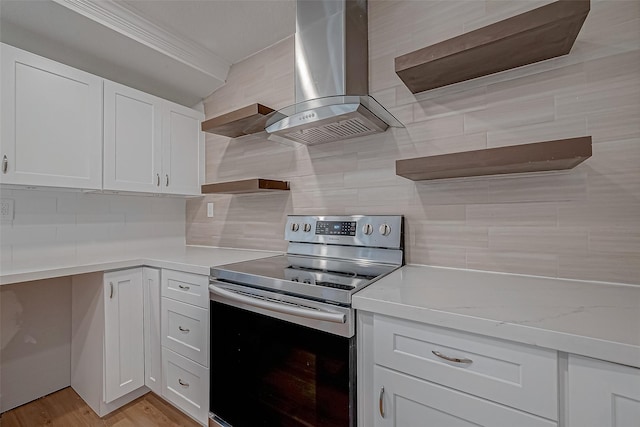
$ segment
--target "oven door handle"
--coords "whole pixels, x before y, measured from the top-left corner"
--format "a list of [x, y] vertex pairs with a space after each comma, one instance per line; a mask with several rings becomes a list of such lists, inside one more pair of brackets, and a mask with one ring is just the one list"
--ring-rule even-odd
[[236, 293], [236, 292], [226, 290], [213, 285], [209, 285], [209, 291], [217, 295], [236, 302], [247, 304], [252, 306], [286, 314], [317, 320], [338, 323], [346, 323], [346, 316], [343, 314], [303, 308], [281, 304]]

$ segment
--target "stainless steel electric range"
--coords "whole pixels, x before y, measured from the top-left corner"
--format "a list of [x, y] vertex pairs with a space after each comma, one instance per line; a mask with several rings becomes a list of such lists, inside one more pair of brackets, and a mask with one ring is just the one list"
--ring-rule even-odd
[[403, 265], [403, 218], [399, 216], [288, 216], [284, 237], [289, 243], [285, 255], [215, 267], [211, 269], [210, 286], [210, 426], [236, 427], [275, 426], [355, 426], [356, 347], [354, 311], [351, 306], [351, 295]]

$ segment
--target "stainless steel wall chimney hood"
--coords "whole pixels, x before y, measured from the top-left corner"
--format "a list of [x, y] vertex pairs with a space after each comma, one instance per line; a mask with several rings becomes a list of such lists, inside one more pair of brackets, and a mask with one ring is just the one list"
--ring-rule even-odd
[[297, 0], [295, 43], [295, 84], [296, 104], [280, 110], [267, 122], [266, 129], [268, 133], [309, 145], [348, 139], [383, 132], [390, 126], [402, 127], [401, 123], [374, 99], [368, 95], [368, 21], [366, 0]]

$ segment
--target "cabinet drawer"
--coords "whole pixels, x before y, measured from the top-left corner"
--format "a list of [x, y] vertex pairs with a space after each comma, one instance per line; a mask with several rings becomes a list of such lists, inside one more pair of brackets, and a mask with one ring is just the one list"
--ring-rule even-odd
[[162, 296], [198, 306], [207, 309], [209, 301], [208, 284], [209, 280], [207, 276], [181, 272], [172, 270], [162, 269]]
[[209, 372], [206, 368], [196, 363], [163, 347], [162, 352], [163, 375], [162, 396], [203, 424], [207, 424], [209, 394], [208, 390]]
[[162, 346], [166, 347], [204, 366], [208, 366], [208, 310], [166, 298], [162, 298]]
[[[375, 315], [374, 320], [374, 355], [375, 363], [487, 399], [530, 412], [554, 420], [558, 420], [557, 367], [557, 355], [555, 351], [529, 346], [404, 320]], [[464, 360], [461, 362], [447, 361], [445, 357]]]
[[429, 382], [420, 380], [414, 377], [392, 371], [376, 365], [374, 369], [374, 395], [376, 402], [375, 427], [409, 426], [488, 427], [557, 427], [556, 422], [535, 416]]

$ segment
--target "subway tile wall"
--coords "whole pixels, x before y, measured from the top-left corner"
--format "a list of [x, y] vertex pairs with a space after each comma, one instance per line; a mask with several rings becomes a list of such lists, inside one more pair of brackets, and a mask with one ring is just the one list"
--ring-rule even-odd
[[0, 197], [14, 201], [14, 220], [0, 223], [0, 269], [18, 270], [42, 263], [62, 266], [69, 263], [94, 262], [102, 256], [106, 256], [110, 259], [120, 256], [126, 257], [145, 249], [156, 248], [161, 245], [173, 246], [185, 244], [185, 200], [175, 198], [115, 195], [47, 190], [1, 190]]
[[[536, 0], [518, 1], [399, 1], [369, 0], [370, 93], [407, 126], [381, 135], [309, 147], [294, 147], [267, 140], [264, 134], [232, 139], [207, 134], [207, 183], [256, 177], [290, 180], [291, 192], [233, 196], [213, 195], [187, 202], [187, 242], [193, 244], [284, 250], [283, 233], [286, 214], [403, 214], [406, 219], [406, 251], [408, 263], [640, 284], [640, 1], [592, 0], [591, 10], [570, 55], [413, 95], [393, 72], [395, 57], [548, 3]], [[399, 159], [573, 137], [593, 135], [593, 157], [572, 170], [553, 173], [416, 182], [395, 176], [395, 160]], [[226, 84], [204, 101], [207, 119], [257, 101], [277, 109], [294, 102], [292, 37], [233, 66]], [[215, 202], [214, 218], [206, 217], [206, 202]]]

